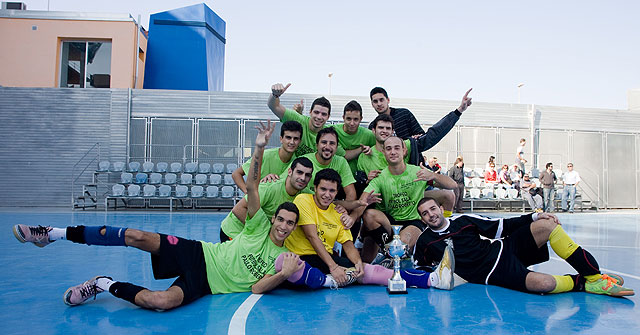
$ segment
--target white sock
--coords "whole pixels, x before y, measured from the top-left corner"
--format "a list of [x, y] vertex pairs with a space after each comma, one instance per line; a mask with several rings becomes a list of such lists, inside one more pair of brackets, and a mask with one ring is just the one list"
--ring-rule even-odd
[[96, 286], [104, 291], [109, 291], [110, 286], [114, 283], [116, 282], [108, 278], [102, 277], [103, 278], [98, 278], [96, 281]]
[[438, 276], [435, 272], [431, 272], [429, 275], [428, 284], [429, 287], [433, 287], [439, 284], [439, 278]]
[[334, 278], [331, 276], [325, 276], [325, 281], [323, 285], [321, 286], [326, 287], [337, 287], [338, 285]]
[[61, 240], [65, 240], [66, 238], [66, 228], [52, 228], [51, 231], [48, 232], [49, 238], [50, 241]]

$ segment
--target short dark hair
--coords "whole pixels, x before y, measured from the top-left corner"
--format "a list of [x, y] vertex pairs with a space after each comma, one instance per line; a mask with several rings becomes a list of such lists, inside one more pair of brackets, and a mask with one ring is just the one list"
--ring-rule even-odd
[[310, 110], [313, 110], [314, 106], [317, 105], [319, 105], [328, 108], [329, 115], [331, 112], [331, 105], [329, 100], [323, 96], [316, 99], [313, 102]]
[[311, 161], [308, 158], [304, 157], [299, 157], [295, 159], [294, 159], [291, 165], [291, 169], [294, 171], [298, 164], [299, 164], [305, 167], [310, 168], [313, 170], [313, 165]]
[[278, 206], [275, 212], [274, 216], [276, 216], [279, 214], [280, 210], [286, 210], [292, 212], [296, 214], [296, 219], [295, 221], [297, 225], [299, 218], [300, 215], [297, 207], [294, 203], [290, 202], [284, 202]]
[[548, 162], [545, 167], [547, 169], [554, 164], [550, 162]]
[[333, 169], [329, 168], [325, 168], [327, 169], [323, 169], [316, 173], [314, 180], [314, 186], [318, 186], [320, 181], [323, 180], [331, 181], [332, 182], [336, 182], [338, 187], [340, 187], [342, 182], [341, 177], [337, 171]]
[[370, 92], [370, 100], [374, 94], [382, 93], [388, 100], [388, 95], [386, 90], [384, 88], [380, 87], [374, 87]]
[[333, 127], [327, 127], [322, 129], [317, 133], [316, 138], [316, 144], [318, 144], [320, 140], [321, 137], [326, 134], [332, 134], [336, 137], [336, 141], [338, 141], [338, 135], [336, 131]]
[[360, 104], [356, 101], [354, 100], [352, 100], [346, 104], [343, 111], [343, 117], [347, 111], [358, 111], [360, 115], [361, 119], [362, 117], [362, 108]]
[[[416, 207], [416, 208], [421, 206], [423, 204], [431, 200], [433, 200], [439, 207], [440, 205], [436, 199], [435, 199], [431, 197], [423, 197], [418, 203]], [[419, 209], [418, 212], [419, 214]]]
[[394, 123], [393, 119], [390, 115], [386, 114], [378, 114], [378, 115], [372, 122], [372, 126], [374, 130], [376, 128], [379, 121], [381, 121], [390, 122], [392, 126], [392, 130], [394, 127]]
[[303, 129], [301, 124], [297, 121], [289, 120], [291, 121], [287, 121], [282, 124], [280, 133], [280, 137], [284, 136], [284, 132], [287, 131], [299, 132], [300, 133], [300, 137], [302, 137], [303, 133]]

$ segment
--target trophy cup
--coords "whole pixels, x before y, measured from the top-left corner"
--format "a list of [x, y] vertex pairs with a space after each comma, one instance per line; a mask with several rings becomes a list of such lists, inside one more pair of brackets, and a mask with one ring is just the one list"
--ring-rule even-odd
[[400, 269], [400, 258], [406, 254], [406, 249], [407, 245], [400, 240], [400, 232], [401, 226], [392, 226], [394, 233], [393, 240], [385, 246], [386, 251], [388, 255], [392, 257], [394, 262], [394, 272], [392, 277], [388, 281], [388, 286], [387, 290], [389, 294], [405, 294], [407, 293], [405, 280], [401, 278]]

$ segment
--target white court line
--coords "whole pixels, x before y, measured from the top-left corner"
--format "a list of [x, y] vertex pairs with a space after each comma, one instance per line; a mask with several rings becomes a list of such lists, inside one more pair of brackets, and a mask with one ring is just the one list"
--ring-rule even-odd
[[229, 326], [228, 335], [244, 335], [245, 333], [246, 322], [249, 314], [252, 308], [263, 295], [261, 294], [251, 294], [238, 308], [232, 317]]
[[[636, 280], [640, 280], [640, 276], [638, 276], [622, 272], [615, 270], [603, 268], [600, 268], [601, 272], [609, 272], [622, 275], [626, 277], [630, 277], [636, 279]], [[555, 257], [550, 257], [551, 260], [559, 261], [562, 262], [566, 262], [563, 259]]]

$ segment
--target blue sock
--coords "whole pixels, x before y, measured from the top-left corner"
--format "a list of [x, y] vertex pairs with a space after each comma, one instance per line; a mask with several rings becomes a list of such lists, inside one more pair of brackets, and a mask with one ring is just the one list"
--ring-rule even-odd
[[406, 281], [408, 287], [429, 288], [428, 281], [429, 283], [429, 277], [430, 273], [424, 271], [412, 269], [400, 270], [401, 277]]
[[303, 271], [303, 274], [300, 279], [299, 279], [293, 284], [301, 285], [305, 285], [313, 289], [317, 289], [321, 287], [324, 283], [326, 276], [319, 269], [312, 267], [307, 263], [305, 261], [305, 267]]
[[[114, 227], [110, 226], [87, 226], [84, 230], [84, 238], [87, 245], [119, 246], [126, 246], [125, 241], [125, 232], [127, 228]], [[99, 232], [104, 228], [107, 230], [104, 236]]]

